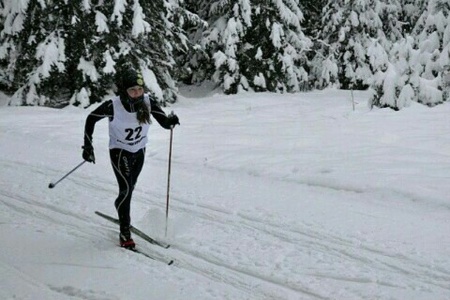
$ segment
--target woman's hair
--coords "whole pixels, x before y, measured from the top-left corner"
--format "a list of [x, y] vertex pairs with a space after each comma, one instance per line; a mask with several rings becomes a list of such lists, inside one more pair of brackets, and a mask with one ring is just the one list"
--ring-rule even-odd
[[146, 101], [139, 101], [136, 105], [136, 110], [137, 114], [136, 114], [139, 124], [145, 124], [145, 123], [149, 124], [151, 123], [150, 116], [150, 110], [148, 106], [145, 102]]

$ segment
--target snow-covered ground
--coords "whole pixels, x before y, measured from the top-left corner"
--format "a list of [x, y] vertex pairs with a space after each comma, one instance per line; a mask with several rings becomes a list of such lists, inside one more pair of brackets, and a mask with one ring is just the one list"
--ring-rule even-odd
[[80, 163], [84, 121], [89, 111], [71, 107], [61, 110], [38, 107], [7, 107], [5, 95], [0, 98], [0, 231], [2, 241], [0, 256], [0, 299], [84, 299], [88, 300], [149, 299], [411, 299], [450, 299], [450, 104], [429, 108], [416, 104], [399, 112], [386, 109], [368, 110], [366, 92], [354, 92], [357, 109], [353, 110], [350, 92], [334, 90], [286, 95], [262, 94], [246, 94], [227, 96], [211, 93], [202, 97], [194, 90], [185, 90], [179, 102], [164, 110], [175, 110], [182, 124], [174, 130], [168, 233], [165, 237], [165, 220], [169, 132], [154, 124], [151, 129], [146, 162], [135, 191], [132, 203], [132, 217], [135, 227], [173, 244], [168, 250], [151, 245], [135, 236], [139, 248], [146, 253], [163, 255], [176, 260], [172, 267], [118, 247], [118, 227], [94, 214], [96, 210], [115, 215], [113, 203], [118, 190], [109, 161], [108, 151], [107, 120], [98, 122], [94, 136], [97, 163], [84, 165], [52, 189], [47, 187]]

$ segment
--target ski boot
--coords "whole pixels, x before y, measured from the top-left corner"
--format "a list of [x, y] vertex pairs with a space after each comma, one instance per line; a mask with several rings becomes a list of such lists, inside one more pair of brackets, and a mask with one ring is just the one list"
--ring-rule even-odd
[[135, 247], [135, 243], [131, 237], [131, 232], [129, 226], [121, 226], [120, 231], [119, 237], [120, 241], [120, 246], [129, 249], [134, 249]]

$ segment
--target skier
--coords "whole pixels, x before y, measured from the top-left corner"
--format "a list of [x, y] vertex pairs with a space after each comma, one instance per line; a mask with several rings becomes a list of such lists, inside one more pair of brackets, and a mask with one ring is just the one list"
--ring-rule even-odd
[[168, 117], [155, 100], [148, 94], [144, 92], [144, 83], [142, 75], [136, 70], [130, 68], [119, 74], [116, 84], [118, 91], [118, 96], [101, 104], [98, 108], [94, 110], [87, 116], [85, 124], [84, 141], [82, 156], [88, 162], [95, 163], [95, 157], [92, 137], [96, 122], [106, 117], [109, 119], [109, 148], [111, 163], [119, 188], [119, 195], [115, 201], [115, 205], [120, 223], [120, 232], [119, 237], [121, 246], [127, 248], [134, 248], [135, 244], [131, 236], [130, 227], [130, 203], [133, 191], [144, 162], [149, 127], [151, 123], [151, 115], [164, 129], [172, 129], [175, 125], [180, 124], [177, 116], [171, 113]]

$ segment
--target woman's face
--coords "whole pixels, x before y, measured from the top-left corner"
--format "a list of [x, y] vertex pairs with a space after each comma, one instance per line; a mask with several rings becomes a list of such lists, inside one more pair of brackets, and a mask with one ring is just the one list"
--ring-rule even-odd
[[144, 91], [144, 88], [142, 86], [136, 85], [136, 86], [128, 88], [127, 91], [129, 97], [133, 99], [136, 99], [143, 95]]

